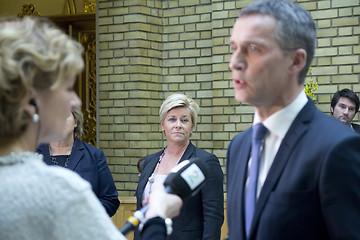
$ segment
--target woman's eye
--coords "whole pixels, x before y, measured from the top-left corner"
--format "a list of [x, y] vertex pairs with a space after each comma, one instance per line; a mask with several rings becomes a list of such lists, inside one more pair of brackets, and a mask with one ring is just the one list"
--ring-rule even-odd
[[175, 121], [175, 118], [169, 118], [169, 121]]
[[182, 122], [189, 122], [189, 119], [182, 119]]

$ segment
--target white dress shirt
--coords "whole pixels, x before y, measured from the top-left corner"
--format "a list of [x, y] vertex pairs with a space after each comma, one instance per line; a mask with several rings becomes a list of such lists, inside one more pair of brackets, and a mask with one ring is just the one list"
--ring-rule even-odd
[[[284, 108], [276, 112], [266, 119], [263, 123], [268, 130], [269, 131], [265, 137], [263, 144], [259, 167], [259, 173], [257, 189], [257, 197], [259, 197], [260, 193], [272, 164], [280, 146], [285, 136], [296, 117], [302, 109], [306, 104], [308, 100], [303, 90], [297, 97], [296, 97], [294, 101]], [[260, 122], [259, 116], [255, 112], [254, 119], [254, 125]]]

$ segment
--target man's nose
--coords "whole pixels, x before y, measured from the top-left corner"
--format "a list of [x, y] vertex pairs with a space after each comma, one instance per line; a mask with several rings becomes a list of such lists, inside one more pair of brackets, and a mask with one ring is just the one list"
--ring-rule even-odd
[[247, 66], [246, 61], [245, 61], [243, 56], [242, 55], [239, 51], [233, 53], [231, 58], [230, 60], [229, 67], [231, 71], [236, 70], [241, 71], [245, 70]]

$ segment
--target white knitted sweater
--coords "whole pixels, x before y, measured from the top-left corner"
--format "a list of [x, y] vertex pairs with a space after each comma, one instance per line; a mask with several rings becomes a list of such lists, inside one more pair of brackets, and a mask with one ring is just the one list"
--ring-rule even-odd
[[69, 170], [59, 167], [48, 166], [42, 162], [42, 155], [28, 152], [26, 153], [14, 154], [4, 157], [0, 157], [0, 240], [80, 240], [125, 239], [114, 225], [104, 209], [92, 191], [90, 185], [75, 173]]

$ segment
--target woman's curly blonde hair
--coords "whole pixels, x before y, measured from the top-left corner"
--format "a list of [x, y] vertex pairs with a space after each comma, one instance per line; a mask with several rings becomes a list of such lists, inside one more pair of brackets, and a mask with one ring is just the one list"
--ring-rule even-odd
[[30, 97], [32, 89], [40, 91], [44, 91], [57, 88], [62, 82], [73, 78], [82, 71], [84, 64], [82, 57], [83, 47], [77, 42], [71, 39], [64, 33], [60, 30], [48, 19], [36, 17], [23, 17], [25, 18], [5, 19], [0, 20], [0, 127], [0, 138], [16, 138], [22, 134], [31, 120], [24, 110], [22, 101]]

